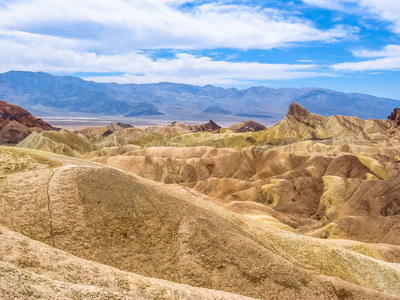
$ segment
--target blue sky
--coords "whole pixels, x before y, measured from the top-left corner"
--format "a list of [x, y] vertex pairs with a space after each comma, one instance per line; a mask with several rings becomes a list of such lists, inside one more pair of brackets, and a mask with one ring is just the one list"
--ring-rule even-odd
[[400, 99], [400, 1], [390, 0], [266, 0], [223, 1], [143, 0], [57, 0], [0, 0], [0, 73], [11, 70], [42, 71], [57, 75], [71, 75], [102, 82], [138, 83], [170, 82], [243, 88], [261, 85], [274, 88], [285, 87], [320, 87], [349, 92], [358, 92]]

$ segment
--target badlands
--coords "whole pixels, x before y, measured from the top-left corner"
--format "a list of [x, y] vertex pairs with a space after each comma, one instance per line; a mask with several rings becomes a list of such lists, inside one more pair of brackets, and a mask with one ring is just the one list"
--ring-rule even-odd
[[394, 110], [387, 120], [369, 120], [340, 116], [323, 117], [309, 112], [296, 103], [292, 103], [285, 118], [274, 126], [267, 128], [250, 121], [227, 128], [221, 128], [213, 122], [195, 126], [176, 122], [166, 127], [139, 128], [119, 123], [76, 131], [56, 130], [47, 124], [28, 124], [4, 113], [12, 105], [2, 103], [0, 131], [11, 137], [8, 123], [15, 122], [14, 139], [2, 140], [5, 145], [0, 147], [0, 299], [339, 299], [400, 299], [400, 117], [399, 110]]

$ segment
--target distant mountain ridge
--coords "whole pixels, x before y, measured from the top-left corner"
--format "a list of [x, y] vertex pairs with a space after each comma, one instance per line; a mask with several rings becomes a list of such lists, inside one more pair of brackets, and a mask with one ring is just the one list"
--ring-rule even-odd
[[399, 100], [377, 97], [369, 95], [356, 93], [346, 93], [318, 88], [283, 88], [275, 89], [263, 87], [253, 87], [243, 90], [232, 88], [226, 89], [209, 85], [203, 87], [176, 83], [138, 84], [97, 83], [70, 76], [54, 76], [50, 74], [41, 72], [10, 71], [0, 74], [0, 98], [10, 103], [21, 106], [37, 116], [69, 116], [86, 115], [132, 117], [142, 117], [160, 120], [195, 121], [212, 119], [218, 122], [222, 121], [241, 122], [250, 118], [262, 123], [273, 123], [279, 121], [285, 116], [288, 105], [294, 101], [314, 113], [325, 116], [334, 115], [356, 116], [362, 119], [374, 118], [379, 119], [385, 119], [395, 107], [400, 107]]

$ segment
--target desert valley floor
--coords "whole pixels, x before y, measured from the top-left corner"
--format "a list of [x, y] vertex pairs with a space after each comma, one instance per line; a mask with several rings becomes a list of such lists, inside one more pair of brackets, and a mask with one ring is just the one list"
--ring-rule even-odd
[[224, 129], [212, 121], [202, 125], [191, 125], [175, 122], [169, 126], [141, 128], [119, 123], [73, 131], [64, 129], [56, 130], [19, 107], [0, 101], [0, 173], [0, 299], [340, 299], [400, 299], [400, 109], [394, 110], [387, 120], [381, 120], [339, 116], [323, 117], [309, 112], [296, 103], [291, 103], [285, 119], [268, 128], [250, 120]]

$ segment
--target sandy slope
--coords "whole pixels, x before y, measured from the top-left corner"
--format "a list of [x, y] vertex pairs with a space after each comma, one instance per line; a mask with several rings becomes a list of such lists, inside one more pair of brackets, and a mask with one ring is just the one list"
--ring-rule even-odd
[[[147, 276], [161, 278], [190, 285], [216, 289], [259, 298], [294, 299], [332, 299], [345, 297], [351, 299], [387, 299], [400, 297], [400, 271], [397, 265], [386, 262], [316, 239], [279, 229], [264, 220], [236, 214], [215, 205], [186, 191], [163, 185], [114, 169], [89, 162], [32, 150], [1, 147], [0, 152], [1, 167], [8, 155], [14, 155], [19, 167], [2, 172], [0, 184], [0, 225], [53, 247], [70, 253], [76, 256]], [[2, 276], [7, 279], [9, 285], [2, 289], [4, 294], [10, 292], [12, 280], [18, 277], [18, 272], [25, 272], [27, 267], [46, 274], [47, 280], [55, 284], [42, 293], [51, 293], [59, 288], [69, 297], [68, 283], [54, 283], [63, 277], [54, 270], [50, 272], [42, 268], [33, 257], [18, 265], [11, 257], [25, 257], [21, 252], [27, 253], [25, 245], [12, 249], [2, 247]], [[88, 283], [94, 295], [102, 289], [111, 295], [125, 292], [115, 288], [116, 282], [109, 273], [116, 269], [102, 268], [105, 277], [103, 286], [83, 279], [92, 275], [79, 275], [74, 282], [77, 293], [86, 293]], [[20, 287], [28, 286], [28, 293], [35, 292], [37, 274], [29, 273]], [[167, 293], [164, 288], [150, 284], [151, 289]], [[39, 245], [17, 235], [16, 237], [35, 247]], [[58, 257], [57, 251], [52, 249], [46, 255]], [[4, 229], [9, 244], [13, 234]], [[189, 291], [178, 287], [184, 298]], [[70, 268], [70, 263], [61, 264], [64, 268]], [[167, 287], [168, 292], [174, 293], [175, 289]], [[95, 281], [103, 278], [95, 276]]]
[[246, 299], [246, 297], [236, 295], [213, 290], [198, 288], [157, 279], [145, 277], [79, 258], [68, 253], [31, 239], [0, 226], [0, 299], [7, 299], [145, 299]]

